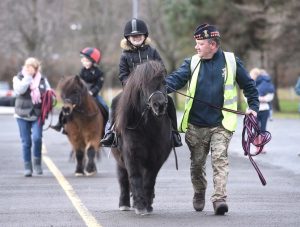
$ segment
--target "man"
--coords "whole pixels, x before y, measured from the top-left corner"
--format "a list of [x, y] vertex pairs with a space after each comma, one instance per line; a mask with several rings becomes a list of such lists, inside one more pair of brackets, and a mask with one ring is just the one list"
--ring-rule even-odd
[[258, 94], [255, 83], [251, 78], [239, 59], [235, 57], [233, 53], [223, 52], [220, 48], [220, 34], [216, 27], [208, 24], [202, 24], [195, 29], [194, 36], [196, 43], [195, 49], [198, 53], [189, 59], [186, 59], [179, 69], [169, 75], [166, 79], [169, 92], [180, 89], [189, 83], [187, 94], [193, 98], [189, 98], [186, 103], [184, 114], [180, 127], [181, 132], [186, 132], [185, 139], [191, 153], [191, 179], [194, 189], [193, 206], [196, 211], [203, 211], [205, 204], [205, 193], [207, 186], [205, 165], [207, 156], [210, 150], [212, 159], [214, 190], [211, 200], [214, 208], [215, 215], [224, 215], [228, 210], [226, 188], [228, 172], [228, 146], [237, 124], [237, 115], [232, 113], [213, 108], [197, 100], [202, 100], [212, 105], [237, 110], [237, 90], [236, 83], [243, 90], [244, 94], [248, 101], [249, 107], [247, 114], [257, 115], [259, 105]]

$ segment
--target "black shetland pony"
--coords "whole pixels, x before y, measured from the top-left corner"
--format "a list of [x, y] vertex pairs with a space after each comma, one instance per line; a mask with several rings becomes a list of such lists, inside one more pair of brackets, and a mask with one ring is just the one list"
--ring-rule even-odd
[[172, 149], [171, 136], [171, 121], [167, 113], [167, 108], [168, 102], [164, 80], [165, 74], [165, 70], [159, 62], [149, 61], [138, 66], [129, 78], [118, 102], [115, 119], [116, 123], [115, 127], [118, 138], [118, 144], [117, 148], [112, 148], [112, 152], [118, 163], [117, 168], [120, 189], [119, 208], [124, 211], [130, 209], [130, 192], [132, 192], [133, 198], [133, 204], [136, 214], [144, 215], [153, 211], [152, 205], [154, 197], [154, 188], [157, 175], [164, 162], [166, 161]]
[[86, 174], [88, 176], [94, 175], [96, 171], [95, 157], [100, 149], [100, 143], [99, 141], [103, 136], [105, 124], [105, 120], [95, 99], [89, 93], [86, 85], [83, 80], [81, 80], [79, 76], [70, 76], [62, 80], [59, 84], [59, 88], [61, 92], [60, 96], [63, 102], [62, 112], [66, 122], [64, 126], [68, 138], [72, 146], [72, 149], [75, 154], [77, 164], [75, 172], [75, 176], [81, 176]]

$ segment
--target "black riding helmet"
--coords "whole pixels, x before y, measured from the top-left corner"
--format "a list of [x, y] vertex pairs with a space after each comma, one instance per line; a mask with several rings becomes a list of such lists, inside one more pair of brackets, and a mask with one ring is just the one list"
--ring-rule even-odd
[[139, 19], [133, 18], [133, 19], [127, 22], [124, 29], [124, 36], [127, 40], [128, 36], [137, 35], [145, 35], [147, 38], [148, 34], [148, 30], [146, 25], [144, 21]]

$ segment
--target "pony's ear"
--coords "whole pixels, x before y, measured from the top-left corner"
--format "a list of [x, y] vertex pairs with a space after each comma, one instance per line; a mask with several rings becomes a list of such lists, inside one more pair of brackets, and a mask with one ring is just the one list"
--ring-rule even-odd
[[74, 80], [76, 84], [78, 84], [81, 88], [82, 84], [82, 83], [79, 75], [75, 75], [75, 76]]
[[62, 75], [57, 84], [57, 85], [56, 89], [60, 90], [63, 82], [65, 80], [66, 76], [64, 75]]
[[75, 75], [75, 81], [79, 83], [80, 83], [80, 76], [79, 75]]
[[80, 88], [85, 88], [86, 87], [85, 84], [81, 79], [79, 75], [75, 75], [74, 81], [75, 79], [76, 84], [78, 84]]

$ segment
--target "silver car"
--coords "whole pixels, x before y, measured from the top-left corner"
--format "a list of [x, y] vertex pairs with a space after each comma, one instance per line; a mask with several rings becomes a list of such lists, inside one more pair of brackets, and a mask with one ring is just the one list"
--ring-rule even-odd
[[15, 102], [15, 94], [13, 90], [10, 87], [9, 83], [5, 81], [0, 81], [0, 106], [14, 106]]

